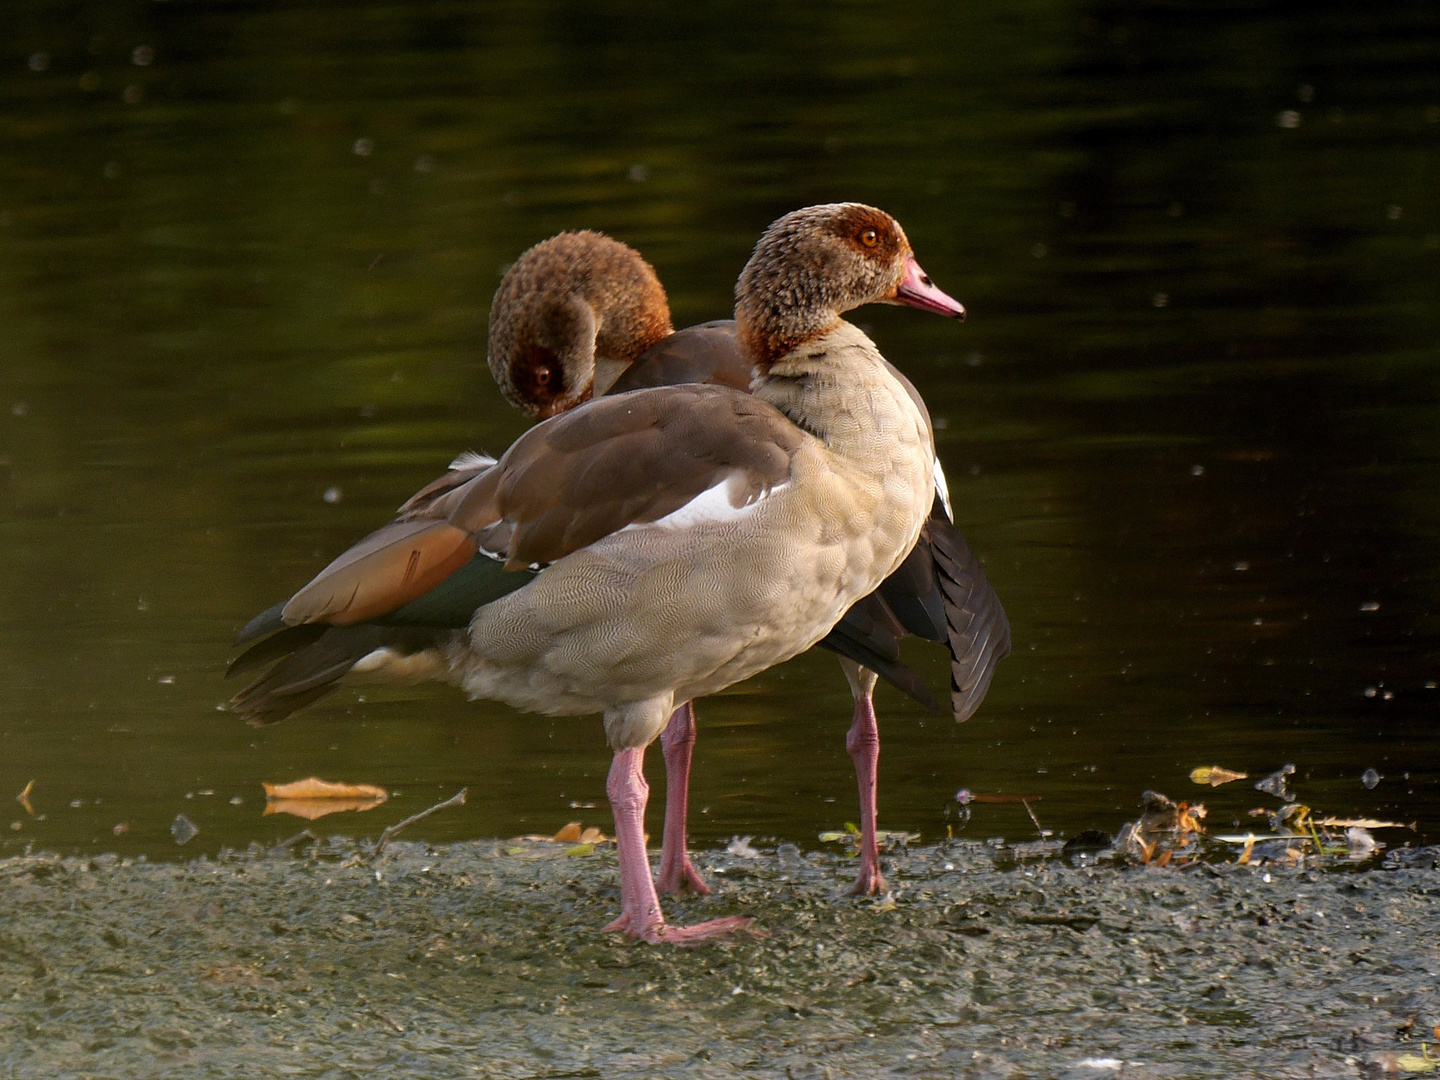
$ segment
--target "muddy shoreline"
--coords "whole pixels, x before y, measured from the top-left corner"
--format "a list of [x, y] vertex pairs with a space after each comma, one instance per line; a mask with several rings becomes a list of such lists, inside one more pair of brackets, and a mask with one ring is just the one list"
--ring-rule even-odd
[[8, 1077], [294, 1076], [553, 1077], [1282, 1077], [1395, 1075], [1397, 1054], [1418, 1054], [1440, 1016], [1440, 871], [1430, 868], [1321, 871], [1272, 867], [1086, 868], [966, 841], [914, 849], [886, 858], [893, 896], [876, 901], [847, 898], [852, 860], [784, 845], [751, 859], [716, 850], [697, 855], [716, 895], [666, 905], [681, 922], [748, 912], [766, 936], [687, 950], [632, 945], [597, 931], [619, 906], [613, 852], [567, 856], [568, 845], [499, 841], [436, 846], [398, 841], [372, 866], [351, 843], [229, 854], [184, 865], [42, 856], [0, 860], [0, 1075]]

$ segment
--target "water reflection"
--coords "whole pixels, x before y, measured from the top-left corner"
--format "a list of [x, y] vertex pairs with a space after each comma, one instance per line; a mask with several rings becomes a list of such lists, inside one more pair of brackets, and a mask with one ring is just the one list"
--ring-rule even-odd
[[[1295, 760], [1297, 794], [1324, 811], [1373, 813], [1436, 825], [1435, 361], [1440, 107], [1433, 13], [1324, 6], [1294, 14], [1050, 3], [807, 12], [712, 5], [670, 14], [577, 5], [371, 5], [352, 20], [317, 4], [261, 13], [181, 5], [12, 5], [0, 171], [0, 523], [0, 794], [37, 783], [3, 845], [175, 851], [169, 825], [181, 813], [201, 829], [185, 853], [288, 834], [261, 814], [261, 781], [318, 775], [381, 783], [402, 797], [332, 828], [371, 832], [468, 783], [471, 801], [427, 836], [504, 835], [605, 818], [600, 723], [531, 718], [434, 688], [345, 697], [260, 733], [215, 710], [231, 636], [246, 617], [292, 590], [464, 448], [503, 448], [525, 425], [502, 404], [481, 364], [487, 300], [509, 258], [559, 228], [600, 227], [643, 249], [669, 287], [678, 326], [727, 313], [734, 277], [763, 225], [792, 206], [843, 197], [875, 202], [902, 219], [928, 270], [972, 311], [963, 329], [875, 309], [858, 314], [932, 403], [961, 522], [1006, 602], [1017, 643], [979, 716], [957, 729], [882, 693], [882, 826], [936, 833], [953, 790], [1030, 793], [1047, 829], [1117, 828], [1148, 786], [1182, 797], [1191, 767], [1215, 763], [1261, 775]], [[800, 659], [702, 706], [693, 822], [700, 841], [749, 832], [804, 840], [853, 816], [845, 683], [827, 655]], [[1025, 836], [1034, 826], [1013, 803], [977, 809], [971, 832]], [[1227, 787], [1205, 794], [1222, 823], [1265, 800]], [[912, 659], [943, 686], [943, 661], [917, 644]]]

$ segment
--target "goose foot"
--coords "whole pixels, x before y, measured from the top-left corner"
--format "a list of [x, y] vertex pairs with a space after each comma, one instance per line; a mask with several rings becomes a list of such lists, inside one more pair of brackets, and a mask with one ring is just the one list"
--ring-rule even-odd
[[880, 870], [877, 859], [867, 864], [862, 854], [862, 863], [857, 879], [849, 891], [851, 895], [862, 896], [876, 895], [884, 892], [887, 887], [886, 880]]
[[748, 930], [752, 922], [752, 918], [745, 916], [731, 916], [686, 926], [676, 926], [662, 922], [654, 923], [637, 933], [632, 932], [629, 915], [623, 914], [604, 927], [604, 932], [625, 933], [634, 940], [641, 940], [654, 944], [692, 945], [721, 936]]
[[696, 728], [692, 703], [688, 703], [675, 710], [660, 737], [666, 766], [666, 806], [661, 861], [657, 883], [659, 894], [682, 894], [688, 891], [700, 895], [708, 895], [712, 892], [687, 855], [688, 782]]
[[615, 833], [621, 883], [622, 914], [604, 928], [609, 932], [622, 932], [632, 939], [656, 943], [686, 945], [747, 928], [751, 921], [748, 917], [732, 916], [687, 927], [671, 926], [665, 923], [645, 850], [644, 816], [649, 790], [643, 775], [644, 747], [616, 750], [607, 782], [607, 792], [615, 818]]
[[885, 891], [886, 883], [880, 870], [876, 829], [879, 734], [872, 698], [875, 676], [861, 667], [868, 680], [860, 680], [860, 685], [851, 684], [856, 689], [853, 721], [846, 738], [846, 746], [855, 764], [861, 813], [860, 871], [850, 891], [852, 895], [874, 895]]

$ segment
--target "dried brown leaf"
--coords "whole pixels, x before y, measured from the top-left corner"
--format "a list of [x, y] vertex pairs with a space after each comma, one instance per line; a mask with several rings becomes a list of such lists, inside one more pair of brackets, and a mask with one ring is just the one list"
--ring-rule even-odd
[[283, 813], [309, 820], [314, 820], [333, 813], [349, 811], [366, 811], [382, 804], [385, 798], [304, 798], [300, 799], [282, 798], [269, 798], [263, 811], [265, 815]]
[[35, 786], [35, 780], [31, 779], [21, 793], [16, 796], [16, 801], [20, 803], [29, 815], [33, 816], [35, 812], [29, 797]]
[[1177, 808], [1177, 824], [1183, 840], [1185, 834], [1193, 833], [1197, 834], [1204, 832], [1202, 823], [1208, 812], [1204, 804], [1197, 803], [1192, 805], [1182, 802]]
[[580, 822], [570, 822], [549, 839], [555, 842], [576, 843], [581, 841], [582, 835], [582, 827]]
[[383, 802], [389, 797], [384, 788], [368, 784], [354, 784], [325, 781], [315, 777], [282, 784], [263, 783], [267, 799], [320, 800], [328, 799], [363, 800], [370, 802]]
[[1349, 828], [1354, 827], [1369, 829], [1374, 828], [1404, 828], [1409, 827], [1404, 823], [1365, 818], [1338, 818], [1328, 817], [1314, 822], [1317, 826], [1324, 827]]

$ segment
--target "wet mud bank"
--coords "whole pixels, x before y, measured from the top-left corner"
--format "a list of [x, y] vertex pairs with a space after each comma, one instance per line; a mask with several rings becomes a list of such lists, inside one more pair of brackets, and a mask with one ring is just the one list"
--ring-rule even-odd
[[697, 858], [716, 895], [666, 905], [682, 922], [748, 912], [765, 935], [686, 950], [629, 944], [598, 930], [619, 909], [614, 854], [572, 855], [566, 845], [479, 842], [434, 848], [398, 842], [373, 866], [339, 845], [295, 853], [255, 851], [179, 865], [50, 856], [0, 861], [0, 1077], [732, 1077], [1329, 1077], [1403, 1074], [1440, 1022], [1440, 870], [1418, 867], [1353, 872], [1241, 867], [1082, 869], [968, 842], [914, 849], [886, 860], [894, 895], [879, 901], [846, 897], [853, 861], [785, 846], [750, 859], [716, 850]]

